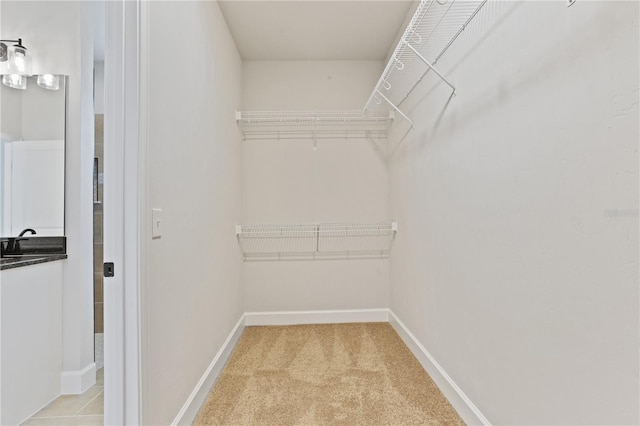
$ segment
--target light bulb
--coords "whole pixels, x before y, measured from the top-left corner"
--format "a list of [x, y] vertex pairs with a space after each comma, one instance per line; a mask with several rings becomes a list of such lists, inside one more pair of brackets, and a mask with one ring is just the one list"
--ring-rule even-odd
[[26, 65], [24, 58], [24, 54], [20, 53], [16, 53], [14, 57], [14, 59], [13, 64], [16, 70], [17, 71], [24, 72]]
[[37, 84], [41, 87], [50, 90], [59, 90], [59, 77], [55, 75], [51, 74], [44, 74], [37, 77]]
[[2, 75], [2, 83], [7, 86], [12, 88], [24, 90], [27, 86], [27, 80], [26, 76], [17, 74]]
[[31, 75], [31, 57], [30, 52], [28, 52], [26, 48], [19, 46], [14, 46], [13, 54], [11, 56], [9, 60], [8, 69], [10, 73], [15, 74], [27, 75]]

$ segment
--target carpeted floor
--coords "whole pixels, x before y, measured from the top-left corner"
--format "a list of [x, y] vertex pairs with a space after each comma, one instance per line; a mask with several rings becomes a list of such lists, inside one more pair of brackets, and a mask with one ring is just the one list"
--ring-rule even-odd
[[247, 327], [231, 357], [195, 421], [195, 425], [301, 425], [462, 425], [463, 422], [400, 338], [388, 323], [359, 323], [353, 324]]

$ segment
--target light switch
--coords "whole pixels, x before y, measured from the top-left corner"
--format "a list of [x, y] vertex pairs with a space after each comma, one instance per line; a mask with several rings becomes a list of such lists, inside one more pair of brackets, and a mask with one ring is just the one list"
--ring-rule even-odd
[[155, 239], [161, 238], [162, 232], [161, 234], [162, 218], [162, 209], [156, 208], [152, 208], [152, 238]]

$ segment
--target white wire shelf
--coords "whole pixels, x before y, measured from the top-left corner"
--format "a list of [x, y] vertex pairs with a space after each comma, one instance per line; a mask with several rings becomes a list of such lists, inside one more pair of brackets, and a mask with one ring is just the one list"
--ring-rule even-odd
[[278, 224], [249, 224], [236, 226], [236, 235], [245, 260], [345, 259], [372, 258], [389, 258], [391, 247], [397, 231], [397, 223], [389, 221], [373, 223], [350, 222], [346, 223], [300, 223]]
[[236, 111], [236, 121], [241, 132], [243, 140], [270, 139], [310, 139], [343, 138], [386, 138], [395, 114], [388, 110], [380, 109], [375, 111], [350, 110], [320, 111]]
[[365, 107], [365, 111], [369, 111], [392, 108], [412, 124], [410, 119], [401, 111], [400, 107], [422, 80], [429, 71], [434, 72], [455, 92], [455, 86], [436, 69], [436, 65], [441, 57], [457, 38], [485, 4], [487, 0], [422, 0], [402, 36], [388, 62]]

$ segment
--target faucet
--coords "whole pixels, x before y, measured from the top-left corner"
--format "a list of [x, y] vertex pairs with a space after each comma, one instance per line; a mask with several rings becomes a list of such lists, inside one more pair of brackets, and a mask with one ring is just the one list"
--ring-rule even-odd
[[27, 232], [33, 235], [37, 234], [35, 230], [30, 228], [26, 228], [20, 233], [18, 237], [12, 237], [7, 239], [6, 246], [3, 243], [1, 249], [0, 257], [4, 257], [7, 255], [20, 255], [21, 253], [20, 241], [28, 239], [23, 237]]
[[27, 228], [20, 232], [20, 233], [18, 237], [22, 237], [24, 235], [28, 232], [32, 234], [32, 235], [36, 235], [36, 231], [35, 230], [30, 228]]
[[4, 257], [8, 255], [15, 255], [20, 253], [20, 247], [19, 240], [22, 238], [16, 237], [11, 237], [7, 239], [6, 246], [3, 242], [1, 249], [2, 248], [1, 258], [2, 257]]

